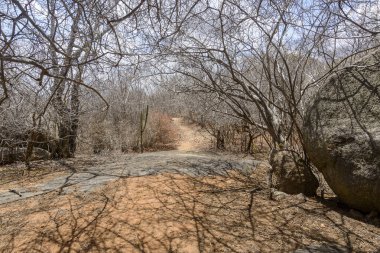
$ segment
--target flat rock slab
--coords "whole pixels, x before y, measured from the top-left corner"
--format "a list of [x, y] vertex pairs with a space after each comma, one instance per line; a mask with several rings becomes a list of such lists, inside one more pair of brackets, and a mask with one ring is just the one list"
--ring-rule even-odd
[[58, 191], [60, 195], [75, 191], [87, 192], [92, 191], [96, 188], [104, 185], [119, 178], [154, 175], [165, 173], [181, 173], [193, 176], [222, 175], [232, 169], [237, 169], [248, 174], [261, 162], [248, 158], [241, 159], [209, 153], [195, 153], [176, 151], [165, 151], [140, 154], [132, 154], [122, 155], [114, 161], [111, 156], [109, 160], [105, 159], [101, 164], [85, 166], [77, 168], [69, 163], [67, 165], [71, 167], [72, 172], [66, 175], [48, 179], [43, 182], [27, 188], [22, 188], [6, 189], [0, 190], [0, 205], [11, 202], [43, 194], [54, 191]]

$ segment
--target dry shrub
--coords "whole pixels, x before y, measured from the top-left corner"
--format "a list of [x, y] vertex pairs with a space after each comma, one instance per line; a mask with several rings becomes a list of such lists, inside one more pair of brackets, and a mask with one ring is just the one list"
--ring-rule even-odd
[[95, 124], [97, 123], [92, 124], [92, 128], [90, 128], [90, 142], [92, 146], [92, 152], [96, 154], [101, 152], [105, 150], [110, 150], [114, 149], [109, 138], [109, 134], [107, 134], [106, 129], [106, 122], [102, 122], [100, 123]]
[[172, 121], [172, 118], [168, 115], [164, 113], [158, 112], [153, 112], [148, 122], [149, 127], [147, 130], [151, 133], [147, 134], [150, 139], [145, 138], [147, 143], [145, 143], [146, 147], [151, 150], [169, 150], [175, 148], [175, 143], [177, 139], [177, 133]]
[[[82, 122], [79, 139], [80, 147], [79, 152], [84, 153], [100, 153], [114, 150], [124, 152], [139, 152], [140, 144], [140, 123], [137, 111], [135, 116], [131, 118], [117, 121], [107, 118], [102, 121], [89, 119]], [[171, 117], [167, 114], [155, 111], [153, 111], [149, 114], [148, 119], [147, 126], [143, 134], [143, 146], [145, 151], [169, 150], [175, 148], [175, 144], [177, 137], [176, 129], [173, 125]]]
[[190, 113], [186, 118], [187, 122], [196, 124], [207, 131], [212, 137], [213, 145], [216, 149], [239, 153], [248, 153], [257, 155], [268, 154], [270, 150], [268, 143], [269, 137], [264, 132], [257, 128], [250, 126], [243, 122], [232, 119], [215, 118], [211, 117], [207, 118], [201, 114]]

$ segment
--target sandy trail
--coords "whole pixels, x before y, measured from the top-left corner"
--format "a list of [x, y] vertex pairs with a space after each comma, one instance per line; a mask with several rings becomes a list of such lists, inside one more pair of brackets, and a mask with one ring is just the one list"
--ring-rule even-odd
[[[65, 160], [65, 165], [72, 169], [71, 173], [45, 175], [40, 183], [30, 182], [27, 188], [25, 182], [19, 181], [0, 186], [0, 218], [0, 252], [149, 252], [153, 253], [234, 252], [238, 253], [257, 252], [293, 252], [297, 249], [306, 247], [317, 248], [323, 247], [325, 252], [377, 252], [380, 247], [380, 227], [350, 218], [347, 211], [320, 203], [314, 199], [305, 199], [290, 195], [276, 202], [267, 199], [266, 172], [265, 163], [257, 162], [248, 157], [224, 154], [220, 155], [206, 152], [209, 143], [206, 135], [195, 126], [187, 125], [180, 119], [174, 119], [173, 123], [180, 131], [178, 150], [137, 154], [116, 154], [79, 157]], [[7, 191], [10, 187], [22, 193], [23, 198]], [[305, 250], [297, 252], [319, 252]]]
[[178, 143], [177, 150], [182, 151], [193, 151], [195, 152], [204, 151], [210, 148], [211, 143], [211, 139], [210, 135], [199, 127], [193, 124], [189, 125], [190, 124], [185, 124], [183, 118], [173, 118], [173, 122], [179, 133], [179, 139]]
[[223, 156], [213, 153], [207, 152], [210, 146], [210, 135], [195, 125], [188, 125], [180, 118], [173, 118], [174, 127], [178, 130], [178, 135], [177, 150], [153, 152], [147, 152], [140, 154], [121, 154], [119, 153], [89, 156], [89, 155], [80, 156], [62, 161], [49, 161], [41, 162], [45, 167], [48, 166], [60, 168], [60, 172], [52, 172], [36, 179], [27, 177], [18, 180], [0, 184], [0, 205], [33, 197], [39, 195], [57, 191], [61, 194], [66, 193], [71, 193], [75, 189], [84, 192], [90, 192], [99, 187], [121, 178], [129, 177], [155, 175], [166, 173], [182, 173], [194, 175], [209, 175], [215, 173], [221, 173], [232, 166], [244, 170], [251, 168], [258, 162], [251, 158], [239, 159], [233, 156]]

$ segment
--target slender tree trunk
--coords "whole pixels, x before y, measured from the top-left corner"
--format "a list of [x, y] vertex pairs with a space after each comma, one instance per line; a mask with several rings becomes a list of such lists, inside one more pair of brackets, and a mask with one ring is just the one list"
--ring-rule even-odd
[[28, 138], [26, 151], [25, 154], [25, 164], [29, 172], [30, 168], [30, 161], [32, 157], [33, 153], [33, 150], [37, 136], [36, 125], [37, 127], [35, 114], [34, 113], [32, 117], [33, 121], [33, 127], [30, 131]]
[[[71, 116], [70, 126], [69, 147], [71, 153], [74, 154], [77, 148], [77, 139], [79, 123], [79, 113], [80, 99], [79, 101], [80, 86], [76, 84], [75, 83], [72, 87], [71, 94], [71, 112], [70, 116]], [[80, 79], [79, 77], [82, 73], [78, 73], [78, 78], [76, 79]]]
[[224, 137], [221, 133], [219, 129], [217, 132], [217, 149], [221, 149], [221, 150], [225, 149]]
[[246, 149], [246, 153], [251, 153], [252, 146], [253, 140], [253, 136], [249, 131], [249, 136], [248, 143]]
[[149, 106], [147, 106], [145, 111], [144, 113], [144, 109], [142, 112], [141, 110], [140, 119], [140, 139], [140, 153], [143, 153], [143, 134], [145, 130], [147, 123], [149, 110]]
[[30, 163], [31, 157], [32, 159], [34, 145], [36, 137], [36, 133], [34, 129], [32, 129], [29, 134], [26, 151], [25, 154], [25, 164], [28, 170], [30, 170]]

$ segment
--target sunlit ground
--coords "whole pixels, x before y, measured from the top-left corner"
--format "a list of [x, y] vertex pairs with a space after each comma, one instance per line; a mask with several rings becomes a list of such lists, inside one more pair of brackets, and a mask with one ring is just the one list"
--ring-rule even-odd
[[309, 245], [327, 244], [359, 252], [376, 252], [380, 247], [380, 228], [368, 223], [350, 218], [347, 211], [336, 208], [309, 198], [305, 201], [300, 197], [290, 196], [278, 201], [268, 200], [266, 185], [262, 183], [265, 169], [258, 168], [254, 174], [247, 176], [231, 170], [226, 176], [194, 177], [175, 174], [128, 178], [113, 182], [92, 194], [77, 193], [61, 195], [55, 192], [0, 206], [1, 221], [0, 248], [2, 252], [282, 252], [286, 252]]

